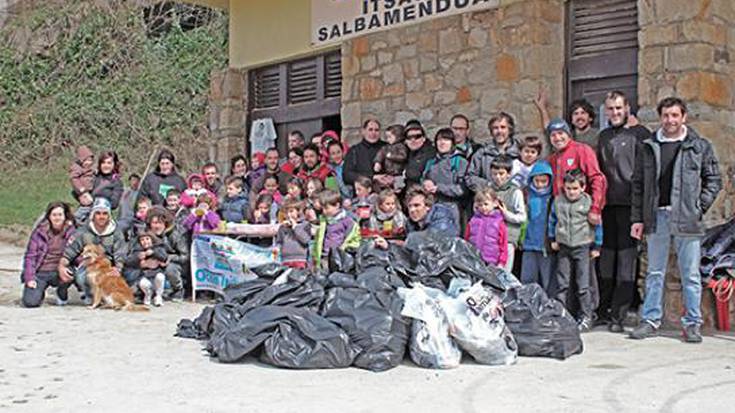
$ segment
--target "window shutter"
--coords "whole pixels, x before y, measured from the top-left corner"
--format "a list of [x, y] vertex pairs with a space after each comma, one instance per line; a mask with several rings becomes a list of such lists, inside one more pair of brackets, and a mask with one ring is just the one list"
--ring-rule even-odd
[[325, 98], [337, 98], [341, 97], [342, 74], [341, 69], [341, 57], [340, 53], [334, 53], [329, 55], [325, 56]]
[[280, 71], [277, 65], [257, 70], [255, 74], [254, 85], [254, 109], [259, 109], [270, 108], [279, 106], [279, 97], [281, 86]]
[[638, 13], [636, 0], [578, 0], [571, 3], [571, 15], [572, 19], [571, 36], [571, 57], [576, 58], [602, 54], [627, 49], [638, 49]]
[[299, 104], [312, 102], [317, 100], [318, 96], [317, 91], [317, 62], [315, 58], [298, 61], [289, 64], [288, 71], [288, 104]]

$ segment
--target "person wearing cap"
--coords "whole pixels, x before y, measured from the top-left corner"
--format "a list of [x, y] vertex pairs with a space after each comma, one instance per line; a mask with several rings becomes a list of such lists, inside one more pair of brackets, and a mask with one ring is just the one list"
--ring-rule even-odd
[[592, 198], [592, 205], [588, 217], [590, 224], [597, 225], [601, 223], [601, 213], [606, 201], [607, 181], [599, 166], [595, 152], [590, 146], [574, 141], [570, 127], [562, 118], [556, 118], [551, 120], [546, 129], [546, 133], [554, 150], [547, 158], [552, 167], [553, 175], [552, 191], [555, 197], [559, 196], [563, 187], [563, 178], [567, 172], [578, 169], [586, 176], [586, 191]]
[[629, 126], [630, 107], [626, 95], [620, 91], [613, 91], [607, 94], [605, 101], [605, 113], [609, 123], [609, 127], [600, 132], [597, 154], [599, 164], [607, 180], [606, 204], [602, 212], [603, 232], [603, 243], [599, 262], [600, 302], [598, 309], [598, 319], [602, 322], [609, 322], [608, 330], [618, 333], [623, 332], [622, 324], [634, 300], [636, 293], [635, 276], [636, 278], [637, 241], [630, 236], [631, 216], [631, 185], [635, 164], [636, 150], [639, 144], [651, 137], [651, 132], [643, 125]]
[[511, 159], [518, 159], [520, 155], [519, 143], [514, 139], [515, 122], [512, 116], [505, 112], [500, 112], [489, 120], [488, 125], [492, 138], [491, 142], [486, 144], [473, 154], [467, 173], [467, 185], [470, 190], [475, 192], [485, 187], [490, 186], [491, 178], [491, 165], [493, 160], [498, 156], [502, 154], [508, 155]]
[[92, 206], [91, 217], [87, 225], [78, 229], [72, 240], [65, 248], [58, 266], [59, 276], [62, 282], [70, 282], [74, 280], [79, 287], [83, 288], [85, 304], [91, 303], [91, 292], [86, 277], [86, 272], [83, 266], [77, 267], [75, 272], [71, 271], [71, 266], [78, 261], [85, 246], [90, 244], [99, 245], [103, 247], [107, 256], [111, 261], [117, 275], [121, 275], [125, 257], [126, 248], [123, 235], [117, 228], [116, 222], [112, 219], [110, 202], [104, 198], [96, 198]]
[[170, 189], [176, 189], [182, 192], [187, 189], [187, 185], [183, 177], [177, 173], [175, 165], [175, 157], [173, 153], [166, 149], [162, 149], [158, 156], [155, 171], [145, 176], [142, 182], [139, 196], [150, 199], [153, 205], [164, 205], [167, 194]]
[[[426, 163], [436, 155], [436, 151], [431, 141], [426, 138], [426, 133], [421, 123], [417, 120], [411, 120], [406, 123], [404, 129], [405, 143], [409, 150], [408, 157], [404, 173], [407, 187], [421, 183], [422, 178]], [[392, 183], [386, 185], [392, 185]]]
[[381, 126], [378, 120], [374, 119], [369, 119], [364, 122], [362, 130], [362, 141], [350, 148], [345, 157], [343, 173], [343, 178], [346, 185], [353, 186], [356, 180], [360, 176], [364, 176], [372, 179], [374, 172], [373, 173], [374, 160], [378, 151], [386, 144], [380, 138], [380, 132]]

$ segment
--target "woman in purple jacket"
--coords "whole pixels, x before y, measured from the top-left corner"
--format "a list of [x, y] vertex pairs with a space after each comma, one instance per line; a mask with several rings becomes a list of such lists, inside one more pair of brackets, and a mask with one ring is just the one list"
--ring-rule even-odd
[[48, 205], [44, 217], [32, 232], [23, 261], [22, 280], [24, 287], [22, 297], [22, 304], [27, 308], [39, 307], [44, 299], [46, 289], [50, 286], [57, 288], [57, 304], [65, 305], [68, 298], [67, 290], [71, 283], [64, 283], [59, 279], [58, 266], [66, 245], [74, 231], [74, 224], [73, 215], [68, 204], [61, 202], [53, 202]]

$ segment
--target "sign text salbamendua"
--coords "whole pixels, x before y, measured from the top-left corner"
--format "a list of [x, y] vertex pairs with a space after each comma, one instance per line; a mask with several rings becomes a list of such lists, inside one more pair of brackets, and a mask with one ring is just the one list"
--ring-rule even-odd
[[338, 42], [353, 37], [369, 33], [455, 14], [492, 8], [498, 6], [499, 0], [311, 0], [312, 8], [312, 44], [318, 46]]

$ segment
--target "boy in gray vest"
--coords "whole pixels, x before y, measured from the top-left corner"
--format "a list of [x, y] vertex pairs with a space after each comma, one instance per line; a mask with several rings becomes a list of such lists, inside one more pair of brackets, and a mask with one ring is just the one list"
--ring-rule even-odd
[[592, 198], [585, 192], [586, 180], [585, 175], [579, 170], [573, 170], [566, 173], [563, 179], [563, 194], [554, 201], [549, 221], [548, 236], [553, 250], [558, 251], [556, 276], [558, 285], [557, 294], [557, 299], [567, 307], [567, 302], [570, 280], [573, 274], [576, 284], [576, 292], [580, 310], [577, 318], [580, 331], [589, 331], [592, 325], [593, 304], [590, 289], [590, 258], [599, 258], [602, 241], [602, 225], [592, 226], [588, 220], [588, 214], [592, 205]]

